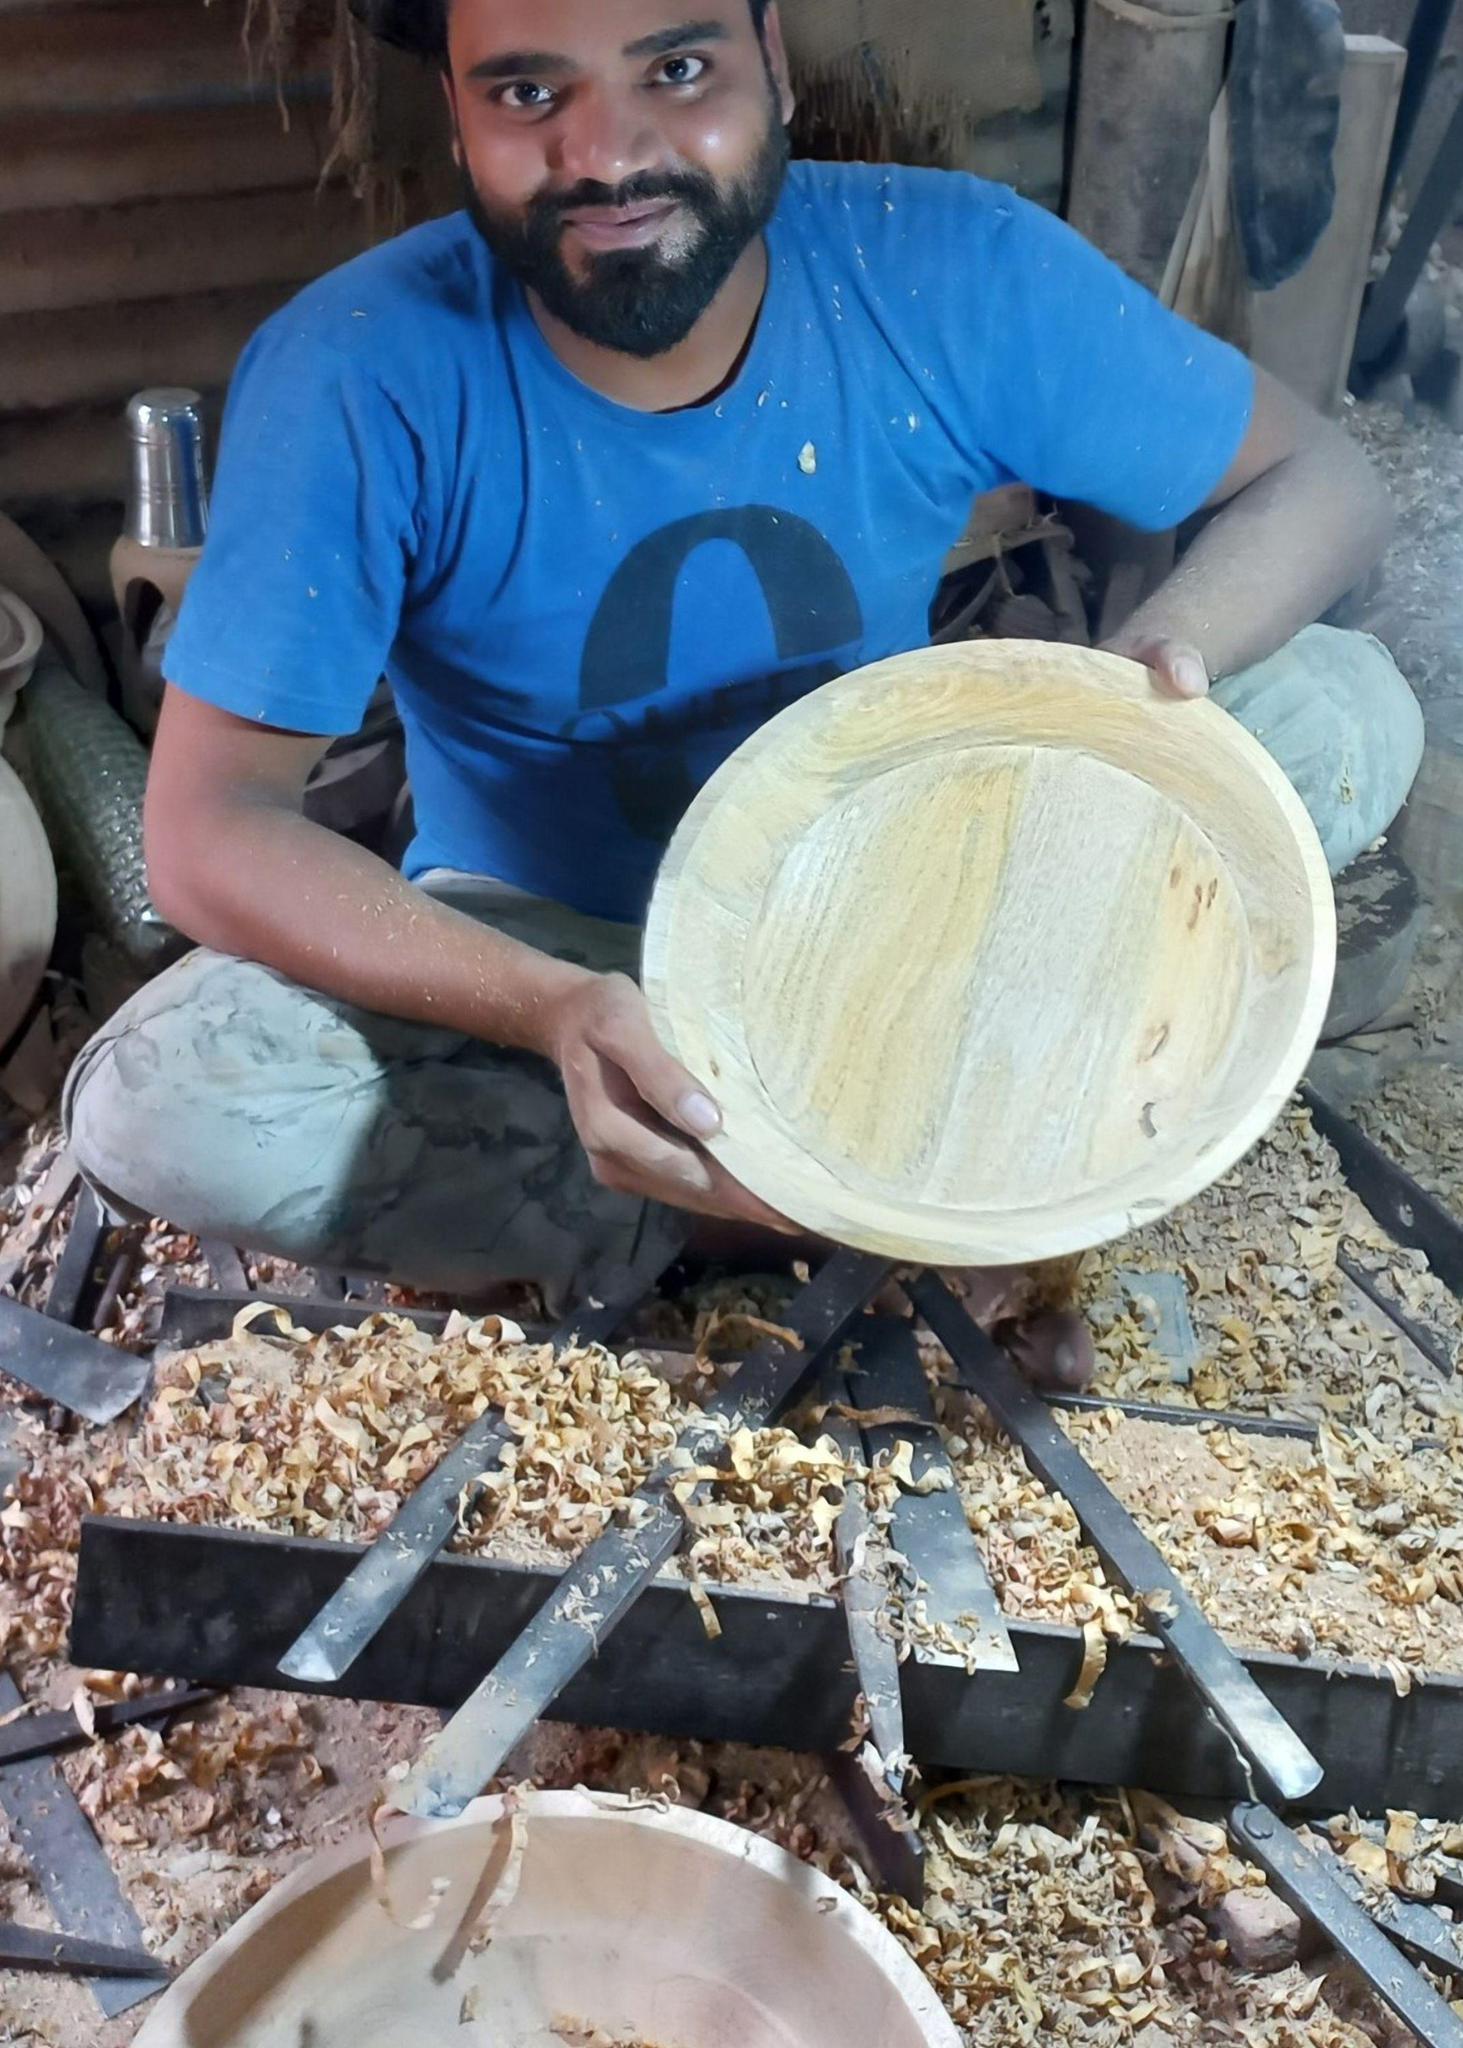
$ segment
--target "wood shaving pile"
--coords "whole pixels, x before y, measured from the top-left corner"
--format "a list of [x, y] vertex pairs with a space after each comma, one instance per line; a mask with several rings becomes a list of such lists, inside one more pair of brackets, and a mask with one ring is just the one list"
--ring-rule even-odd
[[1435, 1059], [1414, 1061], [1390, 1077], [1374, 1095], [1362, 1096], [1355, 1105], [1356, 1121], [1426, 1189], [1435, 1194], [1456, 1215], [1463, 1219], [1463, 1065]]
[[[1100, 1351], [1097, 1391], [1121, 1398], [1299, 1417], [1319, 1425], [1319, 1444], [1103, 1416], [1058, 1416], [1088, 1460], [1130, 1508], [1209, 1617], [1237, 1642], [1303, 1655], [1319, 1652], [1386, 1665], [1403, 1691], [1415, 1670], [1463, 1670], [1463, 1398], [1357, 1298], [1336, 1263], [1339, 1249], [1381, 1268], [1401, 1303], [1429, 1323], [1455, 1359], [1463, 1355], [1463, 1308], [1427, 1269], [1424, 1257], [1392, 1245], [1347, 1189], [1333, 1151], [1297, 1107], [1239, 1167], [1177, 1214], [1088, 1258], [1077, 1291]], [[1119, 1642], [1144, 1625], [1144, 1617], [1081, 1542], [1071, 1510], [1037, 1483], [981, 1411], [946, 1389], [942, 1395], [963, 1497], [1007, 1612], [1092, 1627]], [[1117, 1274], [1174, 1271], [1184, 1278], [1201, 1353], [1189, 1386], [1175, 1385], [1142, 1307]]]
[[[1356, 1306], [1335, 1261], [1342, 1242], [1380, 1247], [1399, 1293], [1443, 1327], [1437, 1282], [1357, 1213], [1329, 1148], [1298, 1109], [1225, 1180], [1178, 1214], [1088, 1260], [1076, 1283], [1101, 1351], [1101, 1392], [1310, 1417], [1321, 1427], [1319, 1444], [1089, 1415], [1063, 1418], [1083, 1453], [1133, 1511], [1212, 1620], [1240, 1644], [1387, 1664], [1401, 1690], [1416, 1672], [1463, 1669], [1463, 1404], [1452, 1387]], [[456, 1547], [525, 1564], [561, 1564], [595, 1538], [694, 1417], [697, 1380], [670, 1385], [649, 1354], [584, 1347], [558, 1356], [497, 1319], [455, 1322], [440, 1342], [388, 1314], [314, 1338], [265, 1318], [166, 1364], [146, 1415], [89, 1434], [84, 1475], [71, 1451], [35, 1429], [34, 1463], [0, 1521], [16, 1591], [9, 1627], [35, 1651], [55, 1647], [65, 1620], [77, 1521], [88, 1510], [356, 1541], [376, 1535], [460, 1432], [490, 1406], [503, 1409], [515, 1437]], [[836, 1589], [832, 1533], [849, 1475], [832, 1440], [776, 1427], [737, 1438], [730, 1470], [692, 1498], [704, 1472], [688, 1471], [682, 1486], [697, 1539], [672, 1568], [695, 1579], [795, 1591]], [[1070, 1508], [1045, 1492], [979, 1408], [939, 1389], [962, 1496], [1008, 1613], [1084, 1627], [1100, 1673], [1100, 1637], [1120, 1642], [1146, 1620], [1081, 1542]], [[1168, 1268], [1184, 1275], [1201, 1352], [1190, 1386], [1173, 1386], [1141, 1301], [1114, 1276]], [[887, 1520], [906, 1472], [887, 1462], [868, 1479], [876, 1523]]]
[[1369, 2048], [1401, 2038], [1355, 1979], [1328, 1952], [1262, 1977], [1235, 1974], [1205, 1918], [1232, 1889], [1263, 1889], [1263, 1877], [1230, 1853], [1223, 1830], [1138, 1795], [1078, 1797], [1051, 1786], [1013, 1780], [985, 1780], [934, 1791], [922, 1819], [928, 1890], [922, 1911], [858, 1887], [924, 1969], [970, 2048], [999, 2048], [1051, 2038], [1103, 2048], [1200, 2048], [1222, 2043], [1269, 2044], [1269, 2048]]

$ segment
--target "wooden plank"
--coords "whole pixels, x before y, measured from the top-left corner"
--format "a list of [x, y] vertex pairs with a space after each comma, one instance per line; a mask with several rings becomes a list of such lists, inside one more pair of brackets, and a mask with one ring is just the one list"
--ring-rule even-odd
[[1375, 234], [1380, 196], [1406, 62], [1406, 50], [1382, 36], [1347, 36], [1342, 88], [1341, 125], [1334, 158], [1336, 201], [1332, 219], [1310, 260], [1297, 275], [1271, 292], [1253, 294], [1252, 351], [1255, 360], [1324, 412], [1335, 413], [1343, 401]]

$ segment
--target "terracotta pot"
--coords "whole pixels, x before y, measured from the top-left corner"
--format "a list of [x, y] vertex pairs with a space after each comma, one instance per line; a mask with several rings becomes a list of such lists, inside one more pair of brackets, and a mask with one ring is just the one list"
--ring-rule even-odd
[[386, 1830], [390, 1914], [373, 1891], [367, 1842], [363, 1838], [311, 1860], [256, 1907], [170, 1990], [137, 2039], [136, 2048], [491, 2048], [561, 2048], [564, 2041], [664, 2048], [958, 2048], [958, 2036], [923, 1975], [886, 1930], [828, 1879], [754, 1835], [703, 1815], [574, 1792], [527, 1794], [522, 1803], [525, 1845], [517, 1891], [489, 1910], [491, 1943], [452, 1966], [463, 1925], [479, 1921], [484, 1875], [503, 1863], [509, 1825], [501, 1799], [482, 1799], [451, 1824], [397, 1820]]

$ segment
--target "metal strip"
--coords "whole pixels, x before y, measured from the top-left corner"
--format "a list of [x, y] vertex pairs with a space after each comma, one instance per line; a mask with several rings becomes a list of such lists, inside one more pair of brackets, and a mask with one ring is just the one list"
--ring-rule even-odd
[[1117, 1399], [1088, 1395], [1061, 1394], [1043, 1390], [1041, 1397], [1047, 1406], [1077, 1413], [1098, 1413], [1115, 1410], [1131, 1420], [1171, 1425], [1219, 1428], [1247, 1434], [1317, 1443], [1319, 1436], [1318, 1426], [1296, 1418]]
[[[47, 1756], [81, 1746], [91, 1739], [71, 1711], [47, 1711], [29, 1715], [0, 1728], [0, 1766], [34, 1757]], [[216, 1697], [213, 1688], [178, 1688], [130, 1700], [97, 1706], [95, 1714], [97, 1735], [107, 1737], [134, 1723], [169, 1718]]]
[[200, 1252], [219, 1289], [232, 1293], [244, 1301], [254, 1298], [248, 1283], [248, 1276], [239, 1253], [235, 1247], [220, 1240], [205, 1240], [200, 1243]]
[[919, 1907], [924, 1899], [926, 1858], [922, 1839], [911, 1821], [907, 1828], [890, 1824], [898, 1813], [882, 1798], [855, 1758], [840, 1750], [828, 1758], [829, 1778], [843, 1799], [869, 1857], [875, 1878], [883, 1887]]
[[[1243, 1798], [1248, 1788], [1234, 1748], [1153, 1635], [1111, 1646], [1106, 1672], [1087, 1710], [1064, 1707], [1083, 1660], [1082, 1635], [1070, 1626], [1011, 1620], [1020, 1672], [980, 1674], [909, 1660], [900, 1669], [909, 1748], [926, 1769], [1145, 1787], [1176, 1800]], [[847, 1736], [854, 1697], [846, 1625], [837, 1602], [725, 1585], [715, 1590], [723, 1638], [709, 1643], [685, 1583], [667, 1578], [652, 1585], [598, 1655], [568, 1683], [551, 1708], [557, 1719], [687, 1739], [743, 1742], [833, 1755]], [[73, 1662], [241, 1686], [278, 1686], [277, 1660], [362, 1554], [359, 1547], [233, 1530], [90, 1518], [83, 1523], [71, 1645]], [[1402, 1698], [1385, 1669], [1247, 1650], [1245, 1668], [1328, 1768], [1326, 1780], [1301, 1806], [1323, 1816], [1348, 1809], [1463, 1812], [1463, 1675], [1432, 1674]], [[467, 1557], [440, 1558], [335, 1693], [453, 1711], [564, 1583], [562, 1574]]]
[[1440, 1919], [1426, 1904], [1398, 1899], [1390, 1890], [1375, 1892], [1361, 1875], [1335, 1854], [1317, 1858], [1329, 1876], [1403, 1951], [1421, 1957], [1453, 1978], [1463, 1978], [1463, 1948], [1459, 1944], [1457, 1927]]
[[[144, 1931], [85, 1816], [54, 1761], [40, 1758], [7, 1764], [0, 1772], [0, 1801], [16, 1839], [57, 1921], [70, 1933], [127, 1949], [140, 1949]], [[85, 1980], [106, 2017], [116, 2017], [157, 1994], [159, 1980], [89, 1976]], [[9, 1673], [0, 1671], [0, 1712], [11, 1712], [24, 1702]]]
[[[667, 1463], [634, 1496], [626, 1522], [615, 1525], [588, 1547], [554, 1595], [442, 1732], [430, 1741], [395, 1795], [401, 1809], [426, 1818], [453, 1818], [477, 1795], [572, 1677], [582, 1669], [679, 1547], [687, 1526], [669, 1491], [678, 1469]], [[720, 1457], [727, 1437], [738, 1427], [762, 1427], [786, 1407], [891, 1273], [891, 1264], [840, 1250], [793, 1302], [784, 1320], [806, 1349], [775, 1339], [753, 1351], [728, 1384], [708, 1401], [704, 1419], [685, 1430], [676, 1449], [694, 1463]]]
[[62, 1324], [76, 1326], [87, 1318], [103, 1283], [100, 1271], [104, 1240], [110, 1226], [104, 1208], [90, 1185], [83, 1182], [77, 1201], [74, 1217], [47, 1295], [44, 1313]]
[[0, 1369], [33, 1391], [96, 1424], [109, 1423], [137, 1401], [151, 1381], [151, 1360], [102, 1343], [96, 1338], [5, 1297], [0, 1297]]
[[[16, 1966], [120, 1977], [166, 1979], [168, 1969], [140, 1947], [129, 1949], [7, 1921], [0, 1921], [0, 1966]], [[148, 1994], [162, 1987], [155, 1981]]]
[[1445, 1378], [1452, 1378], [1454, 1370], [1453, 1361], [1437, 1335], [1414, 1318], [1378, 1284], [1376, 1278], [1364, 1267], [1344, 1253], [1337, 1253], [1337, 1267], [1344, 1275]]
[[[323, 1684], [342, 1679], [451, 1538], [460, 1516], [465, 1520], [477, 1510], [483, 1490], [479, 1480], [497, 1465], [514, 1432], [498, 1412], [490, 1410], [471, 1425], [404, 1503], [339, 1590], [292, 1645], [278, 1667], [284, 1675], [307, 1683]], [[605, 1339], [634, 1311], [635, 1302], [577, 1312], [549, 1340], [556, 1350]]]
[[1042, 1402], [1010, 1362], [973, 1323], [964, 1306], [935, 1274], [927, 1273], [904, 1282], [911, 1299], [952, 1358], [964, 1384], [985, 1406], [1018, 1445], [1037, 1478], [1068, 1501], [1086, 1538], [1115, 1577], [1142, 1603], [1153, 1625], [1249, 1764], [1288, 1804], [1316, 1789], [1323, 1768], [1268, 1700], [1123, 1505], [1085, 1461]]
[[1463, 2025], [1447, 2003], [1401, 1955], [1368, 1913], [1352, 1901], [1317, 1857], [1304, 1847], [1273, 1811], [1260, 1803], [1247, 1802], [1232, 1809], [1228, 1826], [1238, 1848], [1265, 1871], [1273, 1890], [1296, 1912], [1320, 1927], [1332, 1944], [1355, 1965], [1381, 2000], [1430, 2048], [1463, 2048]]
[[[874, 1547], [874, 1535], [862, 1482], [851, 1475], [846, 1482], [844, 1504], [834, 1529], [834, 1545], [841, 1581], [840, 1590], [857, 1677], [868, 1716], [871, 1738], [883, 1767], [884, 1783], [891, 1800], [901, 1801], [906, 1778], [906, 1742], [898, 1657], [893, 1637], [882, 1627], [888, 1596], [888, 1580], [881, 1563], [885, 1546]], [[846, 1467], [862, 1463], [864, 1447], [860, 1429], [849, 1420], [829, 1415], [822, 1427], [837, 1445]], [[838, 1397], [854, 1406], [845, 1381], [836, 1376], [831, 1383]]]
[[1334, 1146], [1349, 1185], [1377, 1221], [1400, 1243], [1424, 1251], [1435, 1274], [1456, 1294], [1463, 1298], [1463, 1221], [1424, 1188], [1334, 1104], [1307, 1083], [1299, 1091], [1317, 1129]]
[[918, 1484], [934, 1473], [944, 1473], [949, 1485], [926, 1493], [902, 1492], [895, 1507], [890, 1532], [892, 1545], [908, 1562], [921, 1584], [920, 1600], [931, 1625], [949, 1629], [964, 1648], [947, 1652], [916, 1646], [913, 1654], [918, 1661], [944, 1663], [961, 1670], [1014, 1671], [1018, 1666], [1009, 1630], [973, 1532], [969, 1528], [935, 1415], [930, 1386], [921, 1365], [913, 1325], [892, 1319], [880, 1322], [862, 1346], [854, 1380], [853, 1406], [892, 1406], [920, 1417], [915, 1423], [866, 1426], [863, 1433], [872, 1456], [888, 1455], [901, 1438], [912, 1443], [911, 1471]]

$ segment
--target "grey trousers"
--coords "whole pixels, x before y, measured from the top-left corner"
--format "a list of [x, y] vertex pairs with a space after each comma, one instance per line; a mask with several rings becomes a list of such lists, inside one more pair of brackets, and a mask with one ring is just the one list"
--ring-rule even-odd
[[[86, 1177], [120, 1213], [164, 1217], [178, 1228], [308, 1265], [386, 1276], [418, 1288], [469, 1297], [503, 1280], [536, 1280], [554, 1307], [585, 1298], [614, 1299], [649, 1282], [685, 1242], [683, 1215], [598, 1188], [580, 1147], [554, 1069], [544, 1061], [440, 1030], [381, 1017], [317, 995], [256, 964], [199, 949], [129, 1001], [81, 1052], [67, 1081], [64, 1106], [69, 1139]], [[1385, 831], [1406, 797], [1422, 757], [1422, 717], [1409, 688], [1377, 641], [1317, 626], [1258, 668], [1216, 687], [1215, 698], [1257, 735], [1288, 773], [1316, 823], [1334, 873]], [[442, 875], [425, 879], [430, 893], [538, 948], [597, 970], [636, 973], [640, 934], [479, 878]]]

